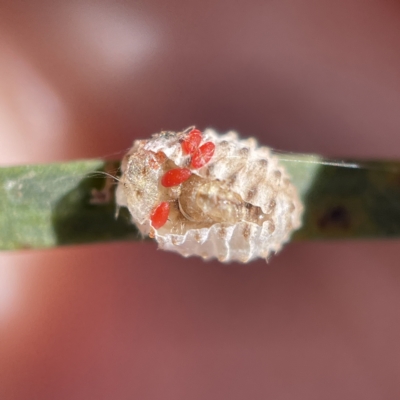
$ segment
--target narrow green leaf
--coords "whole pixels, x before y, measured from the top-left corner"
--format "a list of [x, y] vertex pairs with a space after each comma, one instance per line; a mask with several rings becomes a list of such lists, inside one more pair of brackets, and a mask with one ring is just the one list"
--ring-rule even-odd
[[[114, 186], [110, 185], [113, 180], [98, 172], [101, 171], [116, 174], [119, 163], [100, 160], [85, 160], [73, 162], [44, 165], [10, 167], [0, 168], [0, 249], [5, 250], [52, 247], [60, 245], [118, 240], [142, 240], [136, 229], [130, 221], [129, 213], [123, 207], [118, 218], [115, 217], [115, 201], [113, 196]], [[400, 237], [400, 162], [362, 162], [362, 168], [350, 168], [319, 164], [322, 160], [317, 156], [297, 155], [279, 156], [290, 174], [301, 195], [305, 208], [303, 227], [295, 233], [294, 239], [360, 238], [364, 237], [377, 238]]]
[[[386, 238], [400, 237], [400, 162], [380, 161], [348, 161], [334, 165], [327, 165], [321, 164], [324, 160], [316, 156], [304, 155], [282, 156], [281, 161], [286, 167], [301, 195], [305, 209], [302, 228], [293, 234], [293, 240], [300, 239], [331, 239]], [[344, 165], [354, 166], [359, 165], [359, 167], [345, 167]]]
[[[110, 180], [97, 171], [117, 171], [116, 163], [107, 163], [103, 160], [86, 160], [74, 162], [44, 165], [9, 167], [0, 169], [0, 250], [52, 247], [60, 245], [114, 240], [139, 239], [138, 231], [131, 222], [127, 211], [122, 210], [118, 219], [115, 218], [115, 203], [113, 197], [107, 202], [101, 203], [103, 194], [100, 190]], [[113, 187], [105, 190], [104, 195], [112, 193]]]

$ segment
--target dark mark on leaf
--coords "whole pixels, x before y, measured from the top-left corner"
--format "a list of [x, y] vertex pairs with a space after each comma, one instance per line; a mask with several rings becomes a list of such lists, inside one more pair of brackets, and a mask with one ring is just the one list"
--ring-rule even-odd
[[336, 206], [327, 210], [323, 215], [318, 221], [318, 225], [320, 229], [325, 229], [334, 227], [343, 229], [348, 230], [351, 225], [351, 220], [350, 215], [347, 209], [343, 206]]

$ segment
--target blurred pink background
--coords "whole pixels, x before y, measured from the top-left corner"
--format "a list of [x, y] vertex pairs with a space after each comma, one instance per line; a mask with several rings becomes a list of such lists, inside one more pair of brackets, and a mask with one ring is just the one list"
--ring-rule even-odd
[[[0, 398], [6, 400], [35, 399], [321, 399], [400, 399], [400, 325], [399, 310], [400, 294], [399, 241], [360, 241], [356, 242], [298, 243], [289, 245], [267, 265], [262, 260], [246, 265], [224, 265], [157, 251], [154, 243], [122, 243], [61, 248], [53, 251], [29, 251], [0, 254]], [[120, 154], [135, 140], [164, 129], [178, 130], [194, 124], [199, 128], [213, 127], [222, 132], [233, 128], [245, 136], [255, 136], [264, 144], [283, 150], [318, 153], [338, 157], [400, 158], [400, 4], [396, 1], [337, 0], [223, 1], [41, 1], [19, 2], [3, 0], [0, 5], [0, 164], [36, 163]]]

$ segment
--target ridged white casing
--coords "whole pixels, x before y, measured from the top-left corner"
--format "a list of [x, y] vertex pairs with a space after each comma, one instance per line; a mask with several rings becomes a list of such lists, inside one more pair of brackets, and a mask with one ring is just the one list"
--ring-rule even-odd
[[[300, 227], [303, 208], [296, 189], [291, 182], [284, 168], [278, 164], [278, 159], [265, 147], [258, 147], [254, 139], [240, 140], [235, 132], [230, 132], [224, 135], [219, 135], [209, 128], [203, 134], [202, 143], [212, 141], [215, 145], [215, 152], [210, 162], [198, 170], [192, 169], [192, 174], [198, 175], [206, 181], [216, 181], [238, 194], [245, 204], [260, 207], [267, 218], [262, 224], [240, 220], [234, 223], [218, 222], [206, 226], [190, 221], [186, 221], [179, 211], [170, 214], [170, 220], [162, 228], [155, 230], [151, 227], [150, 216], [153, 208], [163, 200], [179, 197], [179, 191], [167, 190], [160, 185], [160, 180], [165, 171], [162, 166], [155, 168], [146, 168], [149, 164], [154, 165], [154, 154], [161, 152], [178, 167], [188, 167], [188, 156], [182, 153], [181, 143], [187, 132], [165, 132], [154, 136], [148, 140], [136, 141], [133, 147], [123, 161], [121, 181], [117, 189], [117, 203], [121, 206], [128, 206], [133, 219], [143, 234], [152, 233], [162, 249], [178, 252], [184, 256], [198, 255], [205, 259], [216, 258], [224, 262], [234, 261], [247, 262], [258, 257], [267, 258], [272, 253], [279, 251], [284, 243], [288, 241], [293, 231]], [[179, 223], [173, 220], [179, 217]]]

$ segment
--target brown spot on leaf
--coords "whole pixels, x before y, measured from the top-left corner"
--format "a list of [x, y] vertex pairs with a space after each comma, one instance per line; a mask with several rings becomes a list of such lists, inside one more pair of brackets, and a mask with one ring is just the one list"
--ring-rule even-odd
[[326, 211], [318, 221], [318, 225], [320, 229], [338, 228], [346, 230], [350, 228], [351, 224], [351, 219], [350, 214], [347, 209], [343, 206], [339, 205], [340, 206], [335, 206], [328, 209]]
[[92, 189], [91, 193], [90, 204], [95, 205], [99, 205], [108, 204], [111, 200], [111, 196], [112, 196], [110, 191], [106, 189], [99, 190], [95, 189]]

